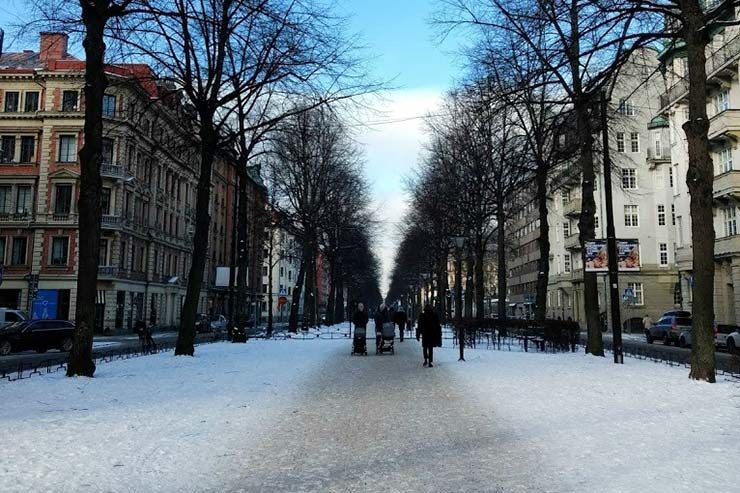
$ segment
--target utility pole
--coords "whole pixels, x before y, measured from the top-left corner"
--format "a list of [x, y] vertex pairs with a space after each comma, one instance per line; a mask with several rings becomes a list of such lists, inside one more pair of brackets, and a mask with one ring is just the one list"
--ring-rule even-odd
[[609, 149], [607, 107], [607, 100], [606, 93], [602, 90], [600, 100], [603, 143], [603, 155], [604, 183], [606, 218], [609, 289], [610, 304], [612, 319], [613, 347], [614, 360], [615, 364], [623, 364], [623, 350], [618, 279], [618, 266], [616, 236], [614, 224], [611, 176], [611, 164], [609, 154]]

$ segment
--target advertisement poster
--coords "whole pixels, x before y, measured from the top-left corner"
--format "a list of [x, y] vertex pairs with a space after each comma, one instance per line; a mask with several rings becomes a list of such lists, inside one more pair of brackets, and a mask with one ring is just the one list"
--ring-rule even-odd
[[617, 240], [617, 248], [618, 270], [624, 272], [632, 272], [640, 270], [640, 257], [639, 244], [638, 240]]
[[608, 272], [608, 263], [607, 244], [606, 240], [587, 240], [585, 243], [585, 270], [588, 272]]
[[56, 290], [39, 289], [35, 299], [33, 300], [32, 307], [32, 319], [54, 319], [57, 317], [58, 295], [58, 291]]

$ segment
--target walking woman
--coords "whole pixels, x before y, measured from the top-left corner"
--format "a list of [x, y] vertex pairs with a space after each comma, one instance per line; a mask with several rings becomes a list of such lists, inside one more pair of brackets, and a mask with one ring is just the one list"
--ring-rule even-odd
[[433, 347], [441, 347], [442, 336], [440, 320], [438, 316], [430, 305], [426, 305], [423, 312], [420, 314], [417, 329], [416, 338], [422, 342], [424, 362], [423, 367], [433, 367]]

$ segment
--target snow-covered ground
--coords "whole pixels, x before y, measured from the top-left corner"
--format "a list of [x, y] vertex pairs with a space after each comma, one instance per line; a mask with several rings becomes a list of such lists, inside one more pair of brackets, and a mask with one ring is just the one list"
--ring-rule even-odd
[[[197, 347], [195, 358], [175, 358], [169, 353], [101, 364], [94, 379], [67, 379], [60, 373], [0, 385], [0, 492], [71, 491], [111, 492], [197, 491], [432, 491], [452, 491], [713, 492], [736, 491], [740, 480], [740, 384], [725, 381], [712, 385], [687, 380], [687, 370], [627, 358], [623, 366], [581, 354], [551, 354], [466, 350], [466, 363], [458, 363], [456, 349], [438, 349], [434, 369], [421, 368], [419, 346], [414, 340], [398, 344], [396, 355], [351, 357], [349, 340], [316, 338], [312, 341], [251, 341], [247, 344], [216, 343]], [[381, 475], [392, 482], [375, 481]], [[431, 477], [416, 477], [425, 470]]]

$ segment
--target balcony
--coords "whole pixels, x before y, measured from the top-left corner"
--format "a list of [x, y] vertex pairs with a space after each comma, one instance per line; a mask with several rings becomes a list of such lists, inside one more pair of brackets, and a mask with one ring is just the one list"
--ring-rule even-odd
[[688, 80], [682, 79], [671, 87], [668, 91], [660, 95], [660, 106], [663, 110], [675, 102], [679, 102], [688, 96], [689, 85]]
[[579, 239], [579, 235], [575, 232], [564, 238], [564, 245], [565, 249], [570, 250], [579, 250], [581, 247]]
[[123, 166], [116, 164], [108, 163], [104, 163], [101, 165], [100, 172], [102, 177], [115, 179], [120, 180], [125, 178], [126, 174]]
[[728, 109], [710, 118], [710, 126], [708, 136], [710, 140], [722, 140], [731, 136], [736, 137], [740, 136], [740, 109]]
[[145, 281], [147, 278], [147, 273], [145, 272], [132, 271], [126, 270], [128, 271], [119, 271], [119, 277], [125, 279], [137, 281]]
[[34, 220], [34, 215], [29, 212], [20, 213], [0, 212], [0, 223], [5, 224], [23, 224], [31, 222]]
[[715, 242], [715, 257], [720, 257], [727, 256], [736, 255], [740, 254], [740, 235], [735, 235], [722, 238], [718, 238]]
[[47, 213], [45, 218], [46, 222], [50, 224], [69, 225], [76, 225], [78, 220], [78, 215], [74, 213], [56, 212], [51, 213]]
[[108, 215], [101, 215], [101, 225], [102, 229], [107, 230], [117, 230], [121, 229], [122, 225], [122, 220], [120, 216]]
[[578, 217], [581, 213], [582, 206], [582, 202], [581, 198], [575, 198], [567, 202], [563, 207], [563, 212], [564, 216], [569, 217]]
[[670, 146], [664, 146], [657, 148], [650, 146], [647, 150], [647, 163], [651, 166], [661, 163], [666, 163], [671, 162], [671, 150]]
[[117, 278], [118, 276], [119, 268], [116, 266], [98, 266], [98, 278]]
[[714, 177], [713, 197], [715, 200], [720, 201], [728, 200], [734, 198], [740, 198], [740, 170], [733, 170]]

